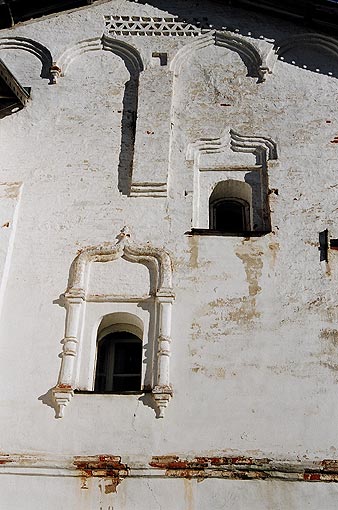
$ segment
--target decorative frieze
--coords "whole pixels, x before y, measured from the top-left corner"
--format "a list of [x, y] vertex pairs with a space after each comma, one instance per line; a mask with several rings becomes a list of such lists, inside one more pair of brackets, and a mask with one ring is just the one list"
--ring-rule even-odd
[[189, 36], [194, 37], [200, 35], [201, 31], [202, 30], [191, 24], [183, 22], [174, 17], [156, 17], [134, 16], [124, 16], [115, 15], [111, 16], [105, 16], [106, 32], [109, 34], [119, 35], [156, 36]]

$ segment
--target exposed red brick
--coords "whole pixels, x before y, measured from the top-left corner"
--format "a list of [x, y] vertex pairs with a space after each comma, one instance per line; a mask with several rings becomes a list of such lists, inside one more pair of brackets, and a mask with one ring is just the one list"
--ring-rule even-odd
[[304, 473], [304, 477], [303, 475], [304, 480], [309, 481], [317, 481], [321, 480], [321, 474], [319, 473]]
[[333, 460], [325, 459], [321, 462], [321, 466], [322, 465], [324, 470], [328, 472], [337, 472], [338, 474], [338, 460]]
[[110, 478], [111, 482], [107, 487], [109, 492], [116, 492], [116, 488], [123, 479], [128, 476], [129, 470], [127, 466], [121, 462], [121, 457], [108, 455], [97, 455], [99, 456], [75, 457], [73, 463], [82, 473], [86, 477], [91, 477]]

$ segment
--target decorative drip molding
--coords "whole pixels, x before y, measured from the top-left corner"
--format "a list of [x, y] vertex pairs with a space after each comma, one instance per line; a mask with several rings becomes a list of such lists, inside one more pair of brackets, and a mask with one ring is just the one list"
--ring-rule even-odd
[[160, 197], [167, 197], [167, 183], [155, 183], [133, 182], [131, 185], [130, 197], [153, 197], [155, 198]]
[[[262, 155], [266, 155], [266, 160], [277, 160], [277, 145], [271, 138], [265, 137], [240, 135], [231, 129], [230, 132], [230, 147], [235, 152], [244, 152], [256, 154], [258, 160], [256, 164], [261, 165]], [[219, 138], [204, 138], [192, 143], [188, 145], [186, 156], [186, 161], [196, 161], [202, 153], [207, 154], [220, 153], [225, 151], [229, 143], [229, 136], [227, 132]]]
[[252, 136], [246, 136], [238, 134], [234, 130], [230, 130], [231, 142], [231, 149], [235, 152], [247, 152], [255, 154], [257, 158], [257, 164], [261, 165], [265, 162], [269, 160], [276, 160], [278, 156], [277, 151], [277, 146], [275, 142], [270, 138], [266, 137]]
[[173, 59], [170, 67], [176, 76], [179, 74], [182, 67], [190, 55], [203, 48], [213, 45], [227, 48], [232, 51], [238, 53], [247, 69], [249, 76], [258, 78], [258, 82], [264, 82], [267, 74], [272, 72], [275, 59], [271, 57], [271, 52], [266, 52], [264, 57], [255, 46], [244, 37], [238, 36], [228, 32], [213, 31], [203, 35], [191, 44], [185, 46], [179, 50]]
[[50, 51], [46, 47], [39, 43], [33, 40], [27, 38], [21, 37], [7, 37], [3, 38], [0, 38], [0, 51], [3, 49], [7, 50], [10, 49], [27, 51], [37, 57], [41, 61], [42, 67], [40, 76], [47, 79], [52, 80], [50, 69], [53, 64], [53, 60]]
[[200, 176], [201, 171], [231, 171], [235, 170], [239, 171], [248, 172], [250, 168], [246, 165], [223, 165], [216, 168], [200, 167], [200, 156], [203, 154], [212, 154], [225, 153], [230, 149], [234, 152], [250, 153], [254, 155], [256, 159], [256, 169], [260, 171], [262, 175], [262, 195], [264, 199], [263, 209], [264, 213], [264, 227], [262, 230], [269, 231], [270, 227], [270, 221], [268, 213], [267, 191], [268, 187], [268, 161], [277, 159], [277, 145], [271, 138], [258, 136], [249, 136], [241, 135], [231, 129], [230, 132], [225, 132], [220, 138], [206, 138], [200, 139], [188, 145], [186, 155], [186, 160], [192, 163], [194, 176], [193, 193], [193, 215], [192, 224], [193, 228], [200, 228], [200, 197], [201, 193]]
[[134, 16], [124, 16], [114, 15], [112, 16], [105, 16], [106, 33], [110, 34], [126, 36], [124, 35], [149, 36], [177, 36], [194, 37], [200, 35], [201, 31], [202, 30], [191, 24], [180, 21], [174, 17], [156, 17]]
[[[92, 299], [92, 295], [87, 295], [88, 276], [91, 263], [109, 262], [122, 258], [129, 262], [144, 264], [151, 268], [156, 282], [156, 289], [154, 293], [154, 309], [155, 329], [158, 333], [157, 344], [158, 357], [156, 365], [157, 371], [154, 376], [153, 396], [158, 408], [158, 417], [163, 417], [164, 413], [172, 394], [169, 376], [169, 368], [171, 336], [171, 308], [175, 297], [172, 286], [172, 265], [168, 253], [161, 249], [153, 247], [149, 244], [141, 246], [130, 244], [130, 233], [125, 226], [119, 235], [116, 243], [104, 243], [100, 245], [86, 248], [80, 252], [74, 260], [70, 268], [68, 285], [64, 297], [67, 312], [63, 345], [62, 361], [57, 385], [53, 389], [53, 393], [56, 410], [56, 417], [61, 418], [65, 407], [70, 401], [76, 388], [77, 359], [78, 355], [80, 320], [84, 313], [85, 302]], [[108, 296], [107, 300], [102, 302], [110, 302], [113, 296]], [[155, 372], [155, 365], [151, 368]]]

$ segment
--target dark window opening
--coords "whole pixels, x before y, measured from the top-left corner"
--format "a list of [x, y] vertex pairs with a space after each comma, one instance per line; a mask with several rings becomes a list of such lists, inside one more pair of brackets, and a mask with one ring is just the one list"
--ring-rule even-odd
[[126, 332], [115, 332], [107, 335], [98, 342], [97, 361], [95, 383], [94, 391], [99, 392], [117, 392], [140, 391], [141, 387], [142, 359], [142, 342], [136, 335]]
[[210, 207], [210, 229], [220, 231], [232, 233], [247, 231], [251, 230], [250, 227], [250, 213], [249, 204], [245, 200], [232, 198], [227, 198], [225, 199], [221, 199], [215, 202], [211, 202]]

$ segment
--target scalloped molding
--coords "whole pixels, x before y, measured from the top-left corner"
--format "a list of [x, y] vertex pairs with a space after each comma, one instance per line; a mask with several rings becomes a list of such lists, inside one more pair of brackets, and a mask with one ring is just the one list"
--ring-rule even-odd
[[[99, 263], [111, 261], [122, 258], [129, 262], [144, 264], [152, 268], [157, 283], [154, 295], [154, 308], [159, 313], [154, 313], [156, 323], [154, 331], [158, 331], [157, 344], [158, 359], [152, 394], [158, 409], [158, 417], [162, 417], [172, 395], [172, 388], [170, 384], [171, 322], [171, 309], [175, 297], [172, 286], [172, 267], [169, 255], [162, 249], [153, 247], [149, 244], [140, 246], [129, 243], [130, 234], [125, 226], [121, 231], [116, 244], [107, 243], [87, 248], [81, 251], [74, 260], [70, 268], [68, 285], [64, 296], [65, 304], [67, 310], [61, 366], [57, 385], [52, 389], [56, 411], [56, 417], [61, 418], [65, 408], [72, 398], [76, 384], [76, 366], [79, 342], [79, 328], [80, 318], [84, 312], [85, 303], [88, 299], [87, 292], [87, 278], [91, 263]], [[112, 300], [111, 295], [108, 300]]]
[[53, 61], [51, 53], [47, 47], [38, 42], [31, 39], [26, 38], [22, 37], [5, 37], [0, 39], [0, 49], [11, 49], [27, 51], [35, 56], [41, 61], [42, 67], [40, 76], [50, 80], [51, 82], [53, 78], [51, 72], [51, 68], [53, 64]]
[[[229, 133], [225, 132], [220, 138], [206, 138], [200, 139], [188, 145], [186, 155], [186, 161], [192, 163], [194, 176], [193, 183], [193, 213], [192, 224], [193, 228], [199, 227], [199, 207], [200, 185], [200, 154], [211, 154], [224, 153], [229, 149], [229, 144], [232, 151], [236, 152], [251, 153], [255, 155], [256, 159], [256, 165], [262, 168], [264, 186], [267, 192], [268, 178], [268, 162], [271, 160], [277, 160], [278, 156], [277, 149], [277, 144], [270, 137], [240, 135], [240, 134], [231, 129]], [[245, 166], [237, 169], [245, 171], [248, 170]], [[231, 169], [234, 167], [227, 167], [223, 170]]]

